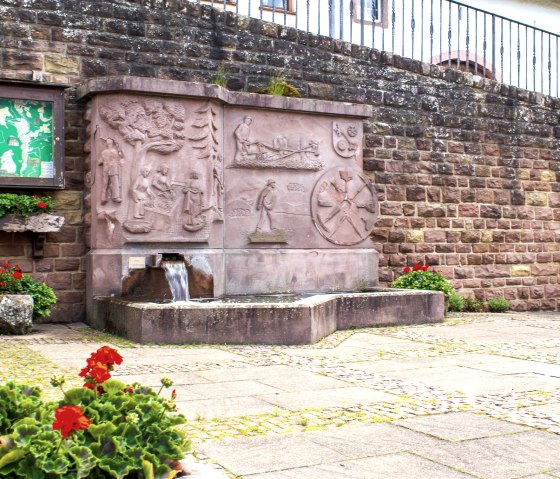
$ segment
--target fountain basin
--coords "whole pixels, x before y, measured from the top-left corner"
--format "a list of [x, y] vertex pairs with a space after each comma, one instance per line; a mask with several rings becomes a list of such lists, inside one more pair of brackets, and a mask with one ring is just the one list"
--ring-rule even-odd
[[441, 322], [445, 314], [444, 297], [442, 293], [431, 291], [399, 290], [378, 288], [362, 292], [316, 294], [294, 296], [293, 302], [283, 296], [282, 301], [272, 301], [262, 297], [253, 297], [251, 302], [243, 302], [243, 297], [217, 301], [195, 301], [184, 303], [163, 303], [141, 302], [115, 297], [94, 297], [93, 326], [141, 343], [178, 344], [272, 344], [281, 345], [312, 344], [337, 330], [378, 326], [395, 326]]

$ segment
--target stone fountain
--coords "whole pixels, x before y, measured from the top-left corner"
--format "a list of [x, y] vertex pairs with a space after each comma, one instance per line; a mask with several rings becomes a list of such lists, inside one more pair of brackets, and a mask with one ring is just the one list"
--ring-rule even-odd
[[[129, 77], [92, 79], [80, 87], [80, 96], [88, 102], [88, 196], [91, 250], [88, 255], [88, 321], [94, 326], [143, 342], [182, 343], [265, 343], [290, 344], [314, 342], [338, 328], [440, 321], [444, 313], [442, 293], [384, 290], [378, 288], [378, 254], [371, 246], [369, 236], [375, 225], [378, 208], [375, 186], [363, 173], [363, 119], [371, 116], [372, 106], [234, 92], [212, 85]], [[190, 302], [169, 302], [173, 296], [165, 278], [164, 267], [167, 262], [180, 262], [187, 268]]]

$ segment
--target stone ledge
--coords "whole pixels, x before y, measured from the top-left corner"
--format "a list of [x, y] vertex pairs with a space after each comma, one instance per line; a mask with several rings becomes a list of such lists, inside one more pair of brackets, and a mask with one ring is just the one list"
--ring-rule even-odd
[[77, 92], [79, 100], [99, 94], [120, 92], [127, 93], [138, 93], [182, 97], [213, 99], [228, 105], [277, 110], [305, 112], [319, 114], [369, 118], [373, 112], [373, 107], [369, 105], [302, 98], [295, 98], [252, 93], [231, 91], [219, 86], [211, 84], [156, 79], [141, 77], [110, 77], [90, 79], [80, 85]]
[[38, 215], [32, 215], [26, 218], [21, 216], [10, 215], [0, 218], [0, 231], [9, 232], [15, 233], [22, 232], [47, 233], [60, 231], [65, 222], [65, 218], [61, 216], [46, 214], [40, 214]]

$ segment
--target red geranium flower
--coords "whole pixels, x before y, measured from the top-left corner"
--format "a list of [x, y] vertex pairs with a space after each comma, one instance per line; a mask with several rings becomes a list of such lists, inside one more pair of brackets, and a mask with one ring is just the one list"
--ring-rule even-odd
[[5, 268], [11, 268], [11, 265], [9, 263], [5, 262], [1, 265]]
[[403, 271], [404, 273], [408, 273], [411, 272], [411, 268], [407, 266], [405, 267], [404, 267]]
[[1, 287], [5, 286], [5, 282], [0, 282], [0, 287]]
[[17, 271], [12, 274], [13, 278], [18, 279], [16, 280], [21, 280], [23, 276], [21, 272]]
[[38, 202], [37, 205], [37, 207], [41, 209], [45, 209], [47, 208], [47, 204], [43, 202]]
[[111, 378], [110, 373], [114, 364], [122, 364], [122, 356], [115, 350], [107, 346], [103, 346], [95, 352], [91, 354], [87, 361], [87, 366], [83, 368], [79, 374], [80, 376], [85, 378], [88, 383], [95, 383], [100, 384]]
[[82, 407], [75, 405], [66, 405], [55, 410], [55, 419], [52, 425], [53, 429], [60, 430], [62, 436], [65, 438], [69, 437], [72, 431], [77, 431], [83, 429], [88, 429], [91, 423], [91, 421], [85, 416]]
[[123, 359], [121, 355], [114, 349], [108, 346], [103, 346], [96, 351], [92, 356], [95, 356], [96, 362], [102, 362], [108, 364], [115, 364], [120, 365]]

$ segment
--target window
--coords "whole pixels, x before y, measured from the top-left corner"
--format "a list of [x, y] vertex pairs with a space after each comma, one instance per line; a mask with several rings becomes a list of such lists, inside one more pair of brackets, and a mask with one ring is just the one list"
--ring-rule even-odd
[[[373, 19], [377, 23], [382, 23], [387, 26], [389, 17], [388, 12], [389, 9], [387, 0], [363, 0], [364, 11], [365, 15], [363, 18], [364, 24], [371, 24]], [[354, 19], [357, 23], [362, 21], [362, 0], [354, 0], [353, 4], [354, 6]]]
[[268, 9], [272, 9], [284, 11], [285, 8], [287, 12], [288, 11], [293, 11], [292, 4], [294, 0], [261, 0], [261, 7]]
[[[365, 15], [366, 13], [365, 19], [370, 20], [374, 19], [375, 21], [379, 21], [380, 16], [379, 9], [379, 0], [365, 0]], [[360, 6], [361, 8], [361, 4], [360, 0], [357, 1], [360, 2]]]

